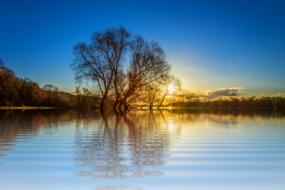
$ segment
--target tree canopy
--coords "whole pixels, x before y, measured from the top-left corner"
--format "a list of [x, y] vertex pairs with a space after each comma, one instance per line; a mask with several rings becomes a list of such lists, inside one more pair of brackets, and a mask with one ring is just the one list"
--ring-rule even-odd
[[76, 80], [80, 80], [84, 79], [93, 81], [97, 84], [98, 90], [101, 95], [101, 111], [104, 112], [106, 108], [107, 101], [113, 101], [113, 110], [116, 112], [123, 112], [127, 110], [130, 102], [137, 98], [144, 87], [155, 83], [157, 81], [169, 77], [170, 67], [165, 58], [165, 55], [162, 48], [155, 42], [149, 42], [140, 36], [132, 36], [123, 26], [118, 28], [110, 28], [103, 32], [98, 32], [94, 34], [91, 43], [78, 43], [74, 48], [75, 60], [72, 66], [75, 71], [75, 76]]

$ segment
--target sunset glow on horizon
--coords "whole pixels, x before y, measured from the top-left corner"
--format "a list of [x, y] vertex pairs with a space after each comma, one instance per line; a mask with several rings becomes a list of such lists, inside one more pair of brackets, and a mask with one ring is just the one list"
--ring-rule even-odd
[[285, 0], [24, 0], [0, 0], [0, 187], [4, 190], [51, 190], [58, 189], [81, 190], [125, 190], [129, 189], [146, 190], [214, 190], [227, 189], [232, 190], [285, 189], [285, 47]]
[[[22, 78], [29, 78], [37, 82], [41, 85], [54, 84], [64, 91], [75, 92], [74, 73], [70, 66], [74, 62], [73, 47], [78, 41], [87, 42], [91, 39], [92, 33], [103, 30], [111, 26], [124, 26], [134, 35], [143, 35], [147, 40], [158, 42], [165, 52], [167, 60], [171, 66], [171, 72], [181, 80], [183, 89], [190, 91], [204, 91], [241, 86], [243, 95], [268, 95], [281, 94], [285, 92], [285, 78], [283, 74], [285, 67], [285, 56], [284, 52], [285, 46], [285, 15], [284, 11], [285, 5], [284, 1], [260, 1], [256, 0], [250, 1], [226, 1], [222, 3], [215, 3], [215, 1], [172, 1], [168, 0], [164, 1], [159, 0], [148, 3], [141, 1], [71, 1], [29, 1], [30, 3], [15, 0], [9, 1], [3, 0], [0, 6], [2, 28], [0, 32], [0, 56], [8, 67], [15, 71]], [[92, 88], [92, 83], [87, 85]]]

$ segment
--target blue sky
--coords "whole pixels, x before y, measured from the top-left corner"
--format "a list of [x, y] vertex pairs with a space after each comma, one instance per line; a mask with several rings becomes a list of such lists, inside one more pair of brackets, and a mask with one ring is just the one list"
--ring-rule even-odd
[[74, 89], [73, 73], [70, 66], [74, 58], [73, 53], [73, 46], [78, 42], [89, 42], [93, 32], [103, 30], [111, 26], [124, 26], [133, 34], [139, 34], [150, 40], [157, 41], [164, 49], [168, 60], [172, 67], [172, 72], [181, 79], [184, 88], [191, 90], [204, 90], [220, 88], [240, 87], [244, 88], [245, 93], [254, 93], [258, 94], [267, 93], [285, 92], [285, 1], [261, 0], [196, 1], [163, 0], [151, 1], [81, 1], [30, 1], [0, 0], [0, 56], [20, 77], [27, 77], [38, 82], [42, 85], [49, 83], [55, 84], [61, 89], [70, 91]]

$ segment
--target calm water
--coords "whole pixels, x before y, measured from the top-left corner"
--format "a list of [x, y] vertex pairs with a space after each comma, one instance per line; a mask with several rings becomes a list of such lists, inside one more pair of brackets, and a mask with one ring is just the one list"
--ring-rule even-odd
[[79, 114], [71, 112], [63, 113], [41, 112], [30, 111], [26, 112], [0, 112], [0, 189], [7, 190], [104, 190], [115, 190], [136, 189], [140, 190], [167, 189], [267, 189], [285, 189], [285, 117], [265, 115], [199, 114], [195, 113], [147, 112], [131, 112], [124, 116], [107, 115], [103, 117], [98, 114]]

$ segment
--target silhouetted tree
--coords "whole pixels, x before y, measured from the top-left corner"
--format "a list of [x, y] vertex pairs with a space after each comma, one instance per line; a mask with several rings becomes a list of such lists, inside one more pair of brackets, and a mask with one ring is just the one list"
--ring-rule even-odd
[[121, 62], [123, 55], [126, 50], [128, 43], [129, 33], [125, 29], [121, 27], [122, 28], [113, 28], [109, 29], [104, 32], [95, 33], [93, 36], [93, 40], [90, 44], [80, 43], [75, 46], [74, 50], [76, 58], [73, 67], [76, 73], [76, 80], [86, 79], [90, 80], [95, 81], [101, 94], [102, 99], [101, 100], [100, 108], [103, 113], [106, 109], [106, 104], [112, 90], [114, 87], [117, 98], [119, 92], [117, 83], [118, 77], [121, 67]]
[[128, 107], [129, 103], [138, 95], [138, 92], [148, 85], [157, 81], [158, 80], [168, 77], [170, 68], [169, 64], [166, 62], [164, 52], [158, 44], [153, 42], [151, 43], [146, 42], [142, 37], [136, 37], [132, 42], [130, 47], [131, 61], [127, 74], [125, 74], [125, 79], [121, 80], [121, 94], [119, 108], [120, 112], [124, 112]]
[[[80, 43], [75, 46], [74, 50], [76, 59], [73, 65], [76, 75], [76, 79], [79, 80], [85, 79], [95, 81], [101, 94], [102, 99], [100, 108], [103, 113], [106, 109], [106, 103], [109, 97], [114, 97], [114, 103], [113, 108], [115, 112], [124, 112], [127, 108], [130, 102], [134, 100], [136, 94], [145, 86], [155, 81], [168, 75], [170, 68], [167, 62], [166, 62], [164, 53], [160, 46], [155, 42], [150, 43], [146, 41], [141, 37], [136, 37], [132, 39], [126, 29], [122, 28], [111, 28], [102, 33], [95, 33], [91, 44]], [[130, 55], [130, 59], [124, 59], [124, 55]], [[130, 60], [130, 64], [123, 62], [125, 60]]]

